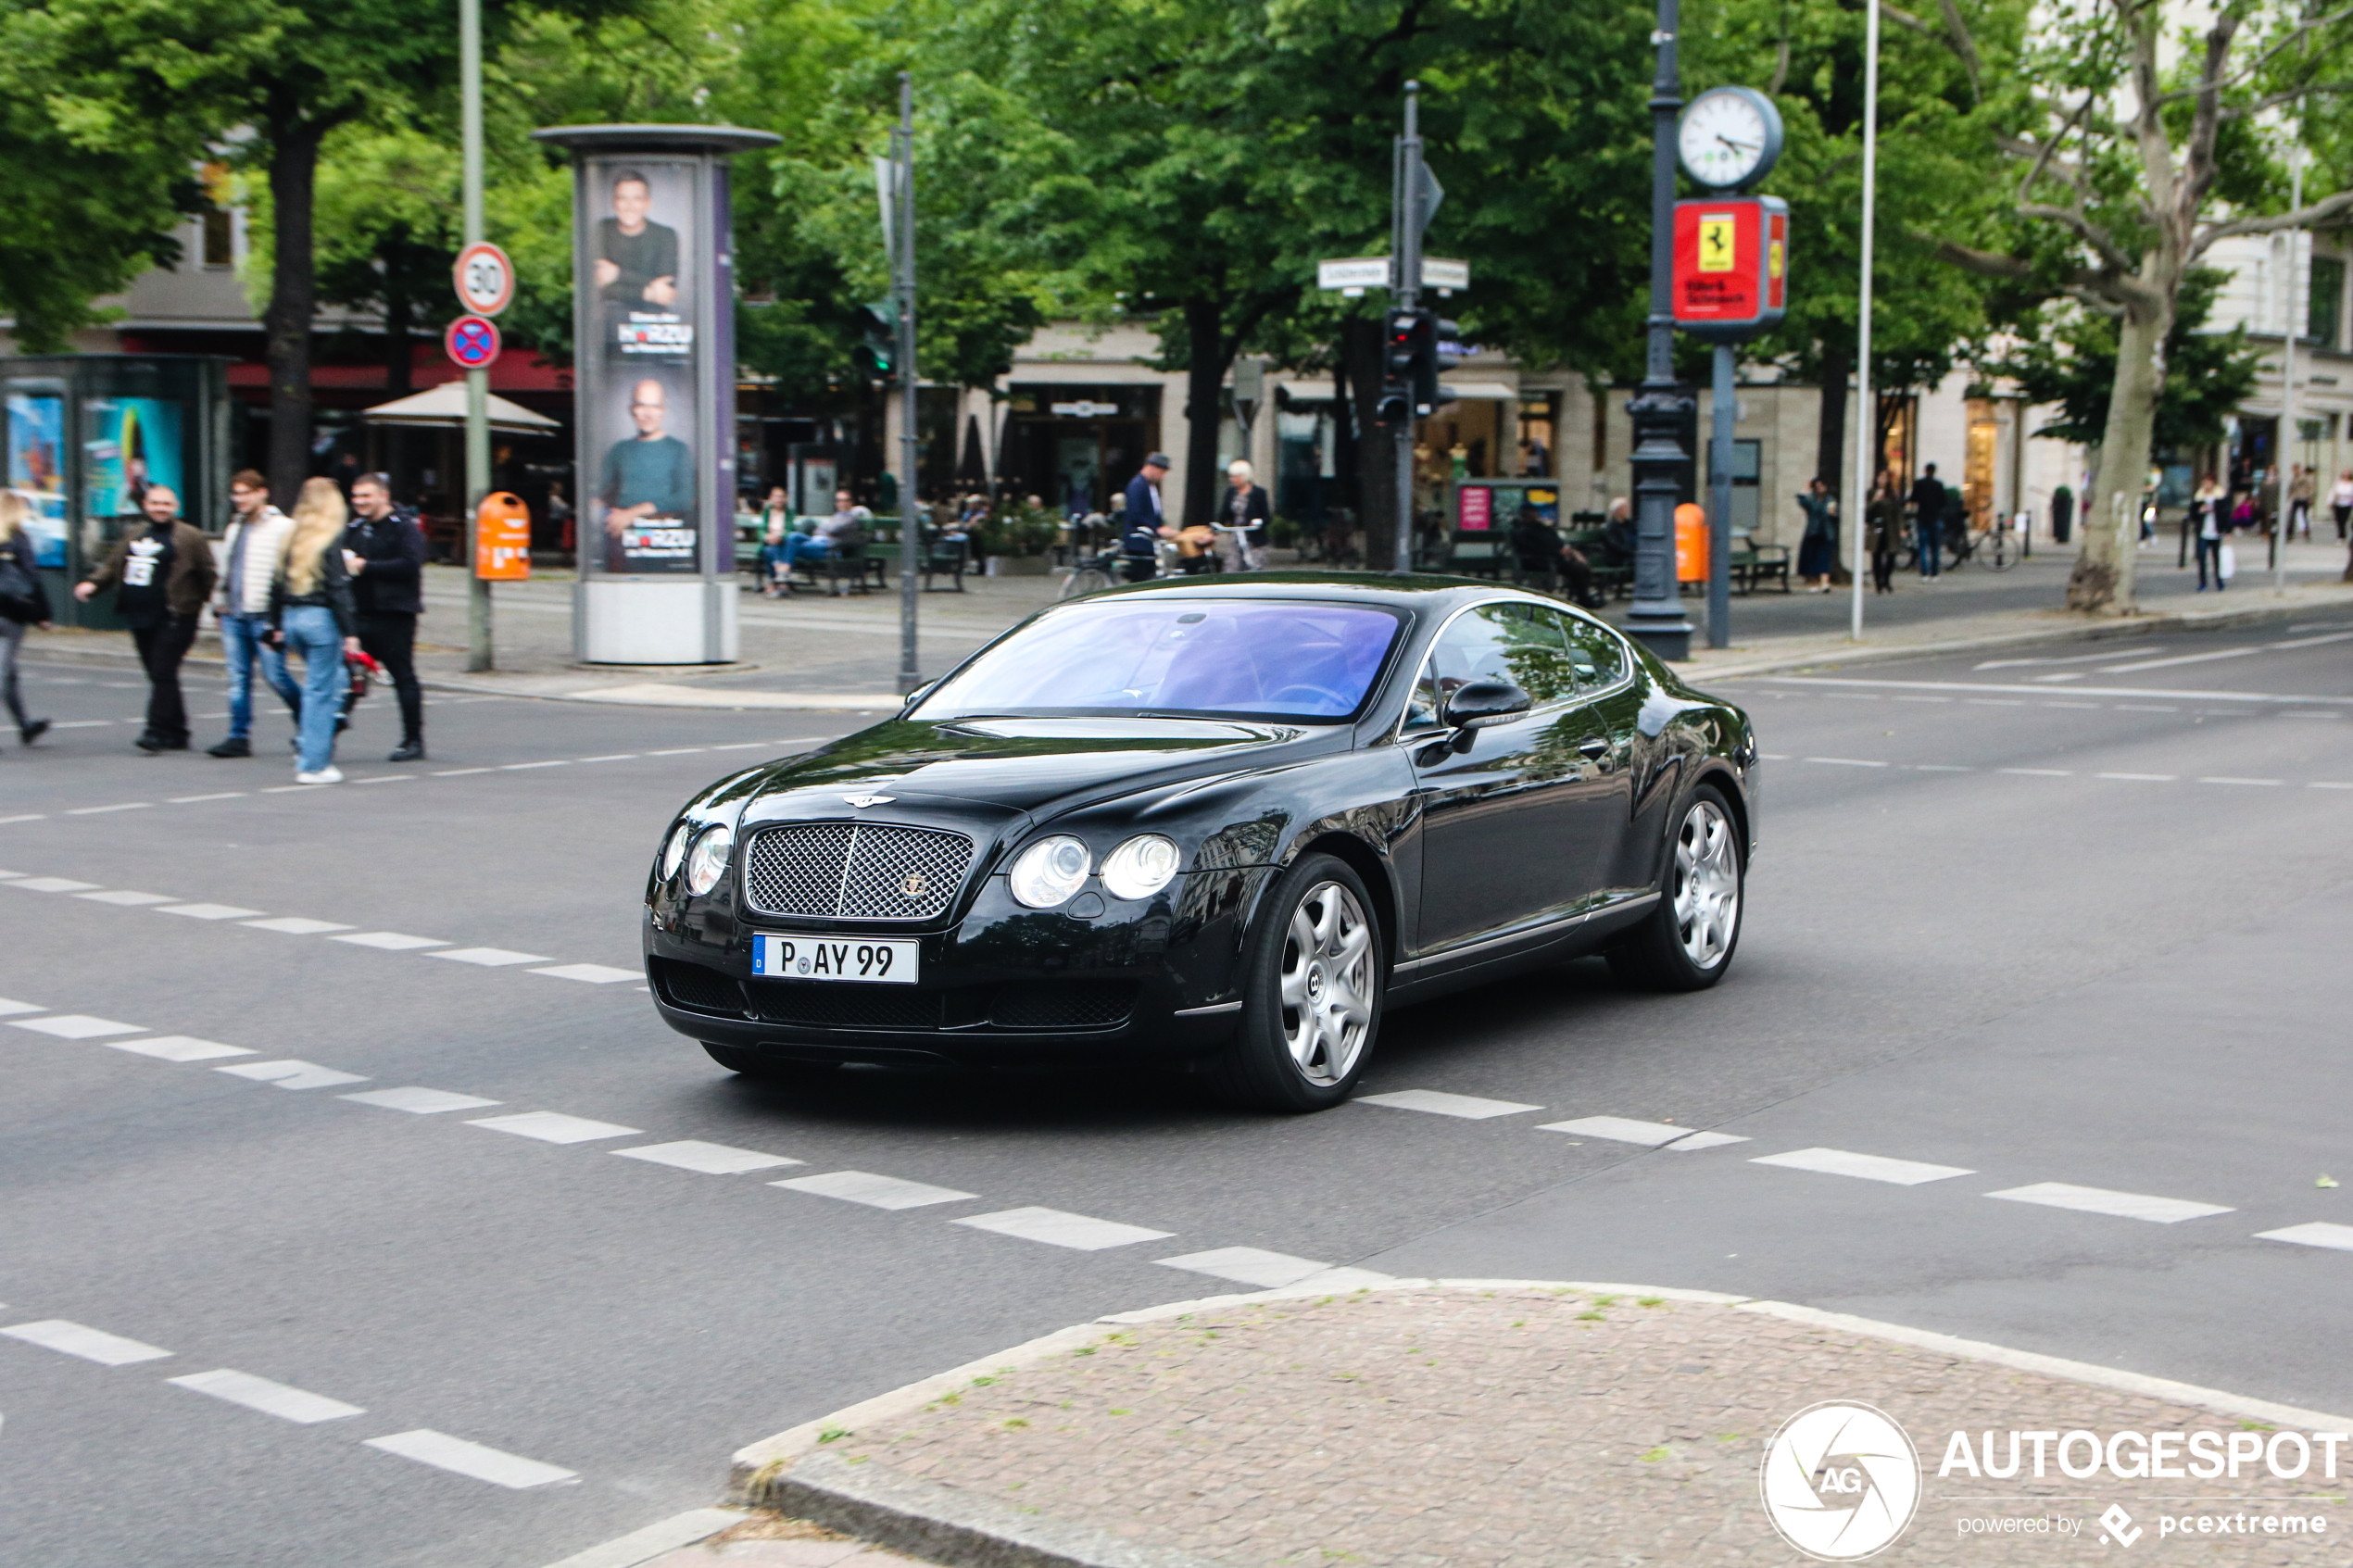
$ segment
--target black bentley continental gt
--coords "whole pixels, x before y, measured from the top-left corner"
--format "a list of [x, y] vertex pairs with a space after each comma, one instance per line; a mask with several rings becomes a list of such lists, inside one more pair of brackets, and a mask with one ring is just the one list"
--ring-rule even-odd
[[1063, 1067], [1155, 1061], [1206, 1069], [1231, 1099], [1274, 1111], [1318, 1110], [1346, 1098], [1374, 1050], [1384, 1008], [1596, 950], [1624, 980], [1674, 991], [1714, 985], [1732, 962], [1755, 822], [1756, 741], [1742, 709], [1699, 693], [1607, 625], [1548, 597], [1465, 580], [1298, 573], [1162, 580], [1070, 600], [1030, 617], [912, 697], [897, 716], [803, 755], [736, 772], [695, 796], [665, 835], [648, 884], [644, 950], [661, 1016], [733, 1072], [775, 1077], [849, 1063]]

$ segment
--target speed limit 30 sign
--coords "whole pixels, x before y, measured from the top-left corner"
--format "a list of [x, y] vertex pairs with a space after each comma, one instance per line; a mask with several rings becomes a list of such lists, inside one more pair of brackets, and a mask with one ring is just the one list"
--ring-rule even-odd
[[453, 276], [459, 301], [469, 312], [486, 318], [498, 315], [511, 300], [514, 289], [514, 272], [510, 260], [501, 248], [484, 241], [465, 246], [456, 260]]

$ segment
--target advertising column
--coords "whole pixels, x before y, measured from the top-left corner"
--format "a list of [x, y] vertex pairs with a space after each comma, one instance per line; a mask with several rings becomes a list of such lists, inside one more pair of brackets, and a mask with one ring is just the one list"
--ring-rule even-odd
[[559, 128], [535, 134], [575, 150], [575, 376], [580, 582], [575, 601], [575, 654], [586, 663], [686, 664], [732, 661], [737, 647], [733, 525], [735, 506], [733, 295], [725, 154], [775, 142], [768, 133], [711, 127], [601, 126]]

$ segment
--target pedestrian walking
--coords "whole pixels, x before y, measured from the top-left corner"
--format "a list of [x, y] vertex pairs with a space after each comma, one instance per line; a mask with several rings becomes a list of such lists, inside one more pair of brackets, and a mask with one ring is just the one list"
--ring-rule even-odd
[[214, 608], [228, 672], [230, 735], [207, 750], [209, 756], [225, 759], [251, 757], [254, 681], [257, 666], [265, 683], [283, 698], [298, 729], [301, 694], [287, 672], [282, 652], [266, 641], [271, 590], [294, 522], [271, 504], [266, 480], [256, 470], [245, 469], [232, 478], [229, 492], [233, 519], [223, 541], [226, 567], [214, 596]]
[[1838, 505], [1824, 478], [1815, 476], [1806, 491], [1795, 497], [1806, 517], [1799, 552], [1797, 573], [1809, 582], [1808, 592], [1829, 593], [1836, 558], [1838, 533]]
[[2330, 499], [2340, 543], [2348, 540], [2348, 524], [2353, 524], [2353, 468], [2342, 471], [2332, 491]]
[[2284, 537], [2293, 537], [2299, 533], [2308, 543], [2310, 538], [2311, 514], [2317, 493], [2317, 477], [2315, 472], [2299, 464], [2293, 466], [2289, 490], [2287, 521]]
[[1902, 547], [1904, 530], [1904, 503], [1893, 471], [1882, 468], [1876, 479], [1867, 508], [1867, 543], [1871, 553], [1874, 590], [1879, 593], [1892, 593], [1895, 560]]
[[1911, 492], [1920, 573], [1924, 579], [1936, 580], [1941, 576], [1942, 540], [1947, 489], [1937, 477], [1934, 463], [1925, 464], [1921, 476], [1914, 483]]
[[272, 642], [300, 653], [305, 664], [296, 775], [298, 784], [339, 784], [345, 776], [333, 764], [333, 743], [342, 700], [347, 688], [346, 657], [361, 652], [350, 579], [341, 547], [349, 511], [332, 480], [317, 477], [306, 480], [293, 513], [293, 532], [272, 586], [270, 611]]
[[0, 695], [18, 727], [22, 744], [29, 746], [51, 727], [49, 719], [29, 719], [20, 696], [18, 666], [21, 644], [27, 625], [47, 628], [51, 616], [49, 602], [38, 571], [36, 547], [25, 524], [31, 514], [31, 504], [16, 490], [0, 490]]
[[1271, 517], [1271, 503], [1266, 490], [1255, 483], [1253, 468], [1246, 459], [1235, 458], [1227, 468], [1229, 490], [1220, 508], [1216, 539], [1222, 570], [1235, 571], [1263, 570], [1265, 564], [1266, 525]]
[[1164, 453], [1154, 452], [1148, 456], [1140, 470], [1125, 488], [1121, 519], [1121, 548], [1124, 576], [1131, 583], [1150, 580], [1157, 574], [1159, 540], [1175, 535], [1165, 525], [1161, 483], [1173, 462]]
[[2221, 569], [2221, 555], [2223, 540], [2230, 527], [2225, 516], [2227, 498], [2213, 472], [2207, 473], [2194, 492], [2190, 504], [2189, 519], [2196, 547], [2197, 592], [2208, 591], [2209, 561], [2211, 565], [2214, 590], [2221, 591], [2224, 585]]
[[198, 618], [219, 578], [210, 547], [203, 533], [181, 519], [178, 494], [160, 484], [148, 486], [141, 503], [146, 525], [124, 535], [95, 572], [73, 590], [77, 599], [85, 603], [98, 592], [114, 588], [117, 616], [128, 626], [152, 687], [145, 729], [132, 744], [148, 754], [189, 748], [187, 714], [179, 681], [179, 668], [195, 638]]
[[[350, 488], [351, 517], [343, 540], [344, 563], [349, 571], [360, 648], [384, 667], [395, 686], [402, 724], [402, 740], [386, 760], [397, 763], [425, 759], [422, 686], [415, 671], [413, 652], [417, 620], [422, 612], [422, 572], [427, 546], [413, 508], [398, 506], [391, 499], [389, 476], [375, 473], [361, 476]], [[356, 690], [348, 694], [337, 729], [345, 728]]]

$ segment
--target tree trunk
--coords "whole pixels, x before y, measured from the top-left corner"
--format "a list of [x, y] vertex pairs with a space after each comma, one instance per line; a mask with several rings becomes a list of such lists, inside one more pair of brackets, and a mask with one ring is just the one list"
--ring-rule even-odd
[[[2082, 547], [2068, 585], [2068, 608], [2091, 614], [2120, 616], [2137, 612], [2135, 576], [2143, 479], [2148, 468], [2156, 409], [2164, 379], [2162, 347], [2170, 331], [2173, 289], [2158, 284], [2153, 292], [2162, 306], [2129, 305], [2120, 325], [2117, 364], [2109, 408], [2100, 446], [2100, 475], [2084, 496]], [[2144, 282], [2163, 264], [2154, 253], [2143, 270]]]
[[410, 252], [413, 247], [404, 227], [396, 227], [395, 235], [381, 254], [384, 266], [384, 307], [386, 392], [396, 397], [408, 394], [412, 388], [412, 359], [410, 339], [414, 317], [414, 303], [409, 291]]
[[[1822, 349], [1818, 442], [1815, 471], [1826, 480], [1834, 493], [1843, 494], [1850, 486], [1853, 465], [1847, 439], [1848, 382], [1854, 368], [1853, 346], [1826, 340]], [[1856, 510], [1850, 507], [1842, 508], [1842, 514]]]
[[315, 178], [321, 138], [312, 129], [299, 124], [274, 131], [269, 173], [273, 207], [274, 247], [271, 297], [264, 317], [271, 420], [267, 470], [273, 501], [290, 509], [309, 468], [312, 416], [311, 337], [316, 304], [316, 266], [313, 243]]
[[1223, 386], [1227, 368], [1222, 310], [1215, 300], [1189, 299], [1184, 307], [1189, 349], [1187, 389], [1189, 417], [1185, 505], [1179, 523], [1205, 521], [1214, 512], [1222, 489], [1217, 471], [1218, 446], [1223, 408]]
[[1395, 473], [1395, 429], [1375, 422], [1370, 412], [1378, 408], [1382, 378], [1383, 325], [1379, 320], [1352, 318], [1342, 323], [1342, 359], [1351, 387], [1353, 408], [1358, 413], [1357, 483], [1363, 563], [1368, 569], [1380, 570], [1394, 563], [1399, 510]]

